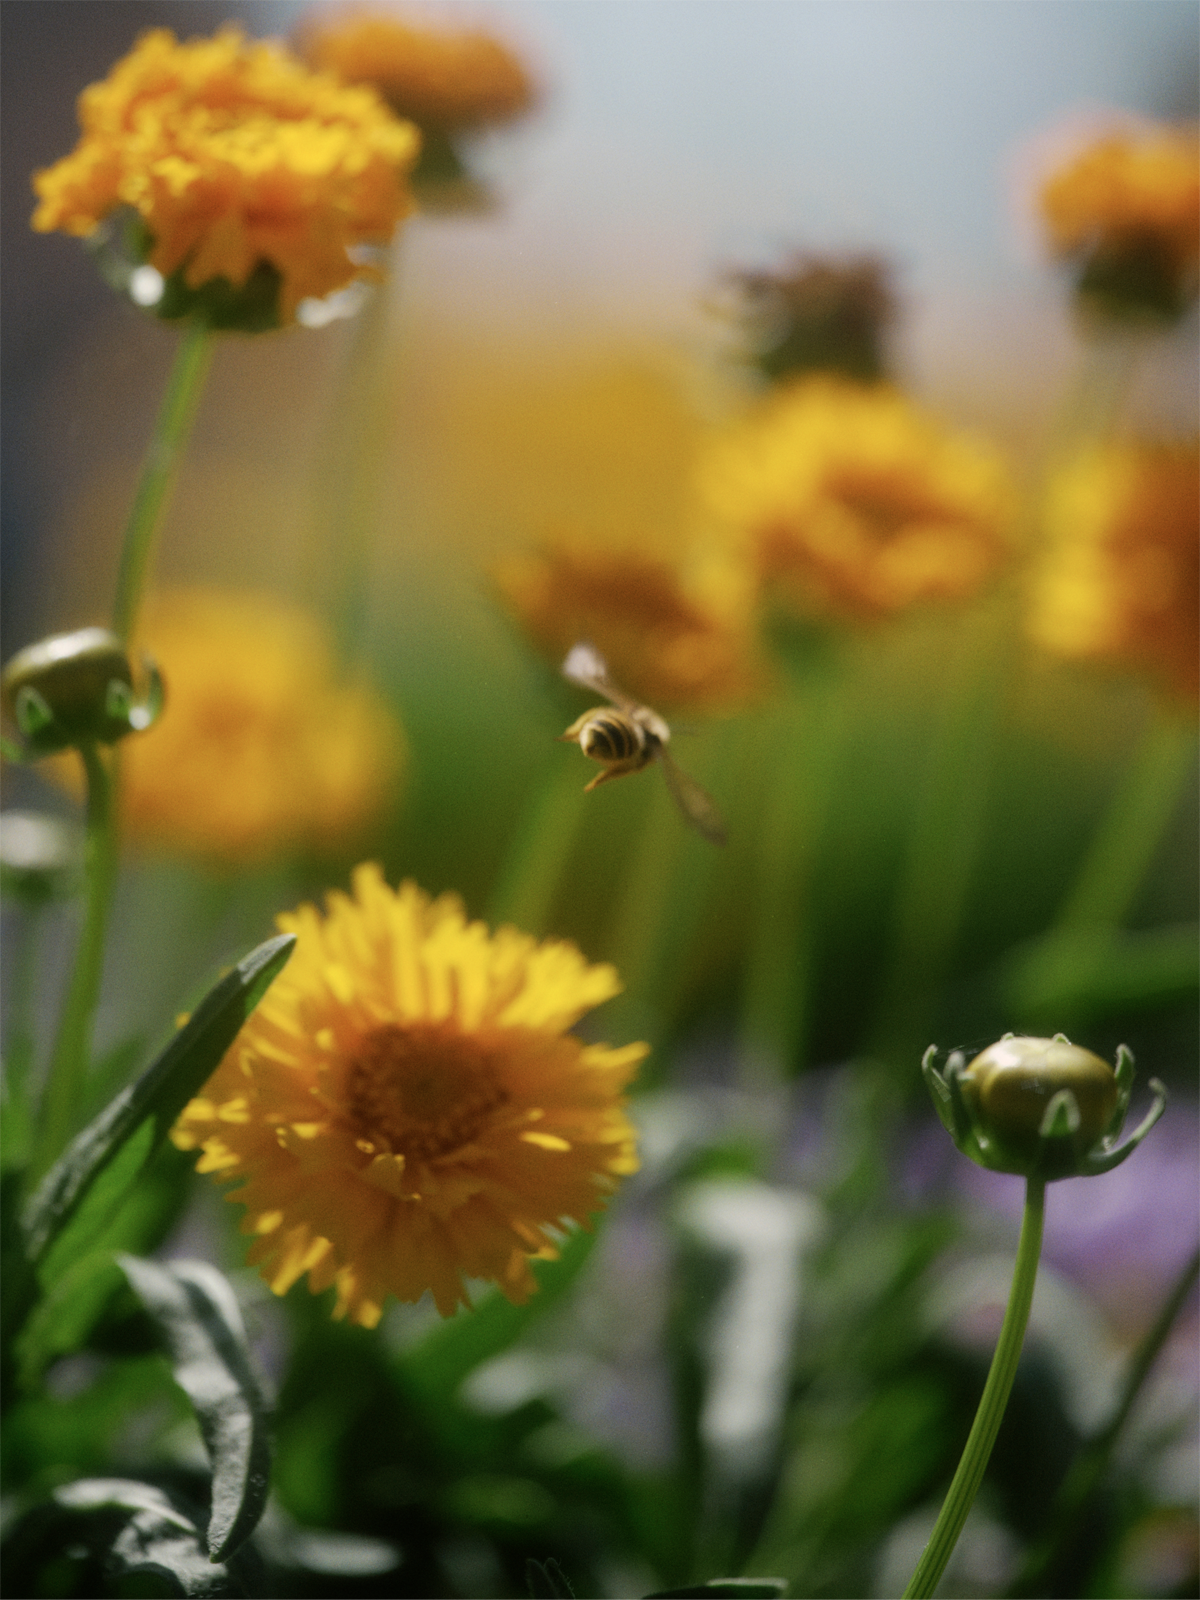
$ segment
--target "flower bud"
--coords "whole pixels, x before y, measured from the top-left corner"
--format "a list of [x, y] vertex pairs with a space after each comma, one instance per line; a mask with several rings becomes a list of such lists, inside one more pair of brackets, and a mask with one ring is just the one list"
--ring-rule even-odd
[[145, 702], [136, 697], [128, 654], [118, 638], [107, 630], [93, 627], [48, 637], [19, 652], [11, 659], [0, 678], [0, 693], [5, 709], [22, 738], [22, 754], [37, 758], [74, 745], [98, 742], [109, 743], [151, 724], [161, 703], [161, 684], [153, 667], [149, 668], [150, 686]]
[[1009, 1036], [988, 1047], [966, 1065], [960, 1052], [952, 1052], [942, 1073], [933, 1064], [934, 1049], [927, 1052], [922, 1066], [940, 1116], [960, 1149], [985, 1168], [1046, 1180], [1104, 1172], [1124, 1160], [1161, 1114], [1166, 1094], [1157, 1080], [1150, 1080], [1157, 1099], [1148, 1116], [1123, 1147], [1114, 1148], [1125, 1118], [1134, 1076], [1133, 1057], [1121, 1045], [1116, 1068], [1060, 1034], [1050, 1038]]

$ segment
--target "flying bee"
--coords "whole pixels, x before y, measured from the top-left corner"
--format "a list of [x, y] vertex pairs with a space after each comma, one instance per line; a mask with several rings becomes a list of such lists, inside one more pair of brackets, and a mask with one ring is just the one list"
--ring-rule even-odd
[[669, 749], [671, 728], [659, 714], [629, 697], [610, 680], [604, 659], [590, 644], [578, 643], [571, 649], [560, 670], [568, 681], [604, 696], [611, 704], [584, 712], [559, 738], [564, 742], [576, 742], [585, 756], [600, 763], [604, 769], [584, 787], [587, 793], [608, 780], [639, 771], [657, 760], [672, 797], [686, 820], [714, 844], [726, 843], [726, 829], [714, 803], [705, 790], [676, 764]]

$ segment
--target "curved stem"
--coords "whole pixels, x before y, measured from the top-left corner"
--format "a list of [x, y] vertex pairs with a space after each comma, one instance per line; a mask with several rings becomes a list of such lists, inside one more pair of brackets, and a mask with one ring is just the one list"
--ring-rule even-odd
[[125, 532], [118, 573], [112, 630], [127, 644], [134, 633], [165, 504], [173, 484], [211, 358], [213, 338], [210, 328], [199, 318], [188, 321], [175, 355], [166, 391], [147, 452]]
[[1025, 1208], [1009, 1300], [993, 1360], [971, 1431], [933, 1532], [904, 1595], [904, 1600], [929, 1600], [938, 1585], [973, 1504], [991, 1454], [1013, 1384], [1030, 1312], [1042, 1239], [1045, 1180], [1027, 1179]]
[[79, 748], [87, 779], [87, 812], [85, 858], [86, 881], [84, 917], [53, 1051], [30, 1174], [34, 1184], [53, 1163], [70, 1138], [83, 1094], [83, 1085], [89, 1061], [93, 1017], [100, 989], [107, 922], [118, 869], [118, 845], [115, 812], [116, 798], [116, 755], [111, 756], [112, 772], [94, 743]]

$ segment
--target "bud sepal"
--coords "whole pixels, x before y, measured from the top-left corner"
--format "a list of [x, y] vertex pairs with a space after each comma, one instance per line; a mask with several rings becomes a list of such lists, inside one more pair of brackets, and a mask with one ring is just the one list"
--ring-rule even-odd
[[1128, 1108], [1135, 1072], [1132, 1054], [1124, 1044], [1118, 1048], [1116, 1068], [1057, 1033], [1052, 1039], [1006, 1035], [967, 1063], [962, 1051], [951, 1052], [943, 1068], [936, 1066], [936, 1047], [930, 1047], [922, 1060], [922, 1072], [942, 1121], [959, 1149], [982, 1167], [1044, 1181], [1105, 1173], [1124, 1161], [1162, 1115], [1167, 1091], [1156, 1078], [1148, 1083], [1156, 1098], [1146, 1117], [1123, 1144], [1118, 1144]]
[[136, 685], [128, 653], [116, 635], [104, 629], [93, 627], [48, 637], [18, 652], [5, 667], [0, 684], [4, 708], [19, 736], [19, 743], [5, 739], [5, 754], [16, 760], [34, 760], [74, 746], [110, 743], [151, 726], [161, 712], [165, 690], [156, 665], [148, 655], [141, 658], [141, 682]]

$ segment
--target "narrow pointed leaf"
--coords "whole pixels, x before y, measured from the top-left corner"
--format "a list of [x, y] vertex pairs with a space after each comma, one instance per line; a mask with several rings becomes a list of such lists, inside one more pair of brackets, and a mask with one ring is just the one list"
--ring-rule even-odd
[[219, 981], [157, 1059], [134, 1083], [120, 1093], [75, 1139], [32, 1196], [23, 1219], [29, 1257], [40, 1269], [49, 1266], [49, 1252], [72, 1222], [70, 1248], [56, 1251], [51, 1275], [56, 1275], [81, 1256], [117, 1203], [164, 1140], [180, 1111], [205, 1083], [288, 958], [295, 943], [294, 935], [280, 935], [261, 944]]
[[167, 1265], [122, 1255], [117, 1260], [144, 1306], [161, 1328], [169, 1349], [175, 1379], [193, 1404], [212, 1466], [212, 1509], [206, 1537], [210, 1559], [219, 1562], [235, 1552], [253, 1531], [264, 1509], [270, 1479], [269, 1406], [249, 1349], [238, 1305], [224, 1276], [205, 1262], [179, 1261]]

